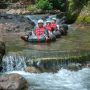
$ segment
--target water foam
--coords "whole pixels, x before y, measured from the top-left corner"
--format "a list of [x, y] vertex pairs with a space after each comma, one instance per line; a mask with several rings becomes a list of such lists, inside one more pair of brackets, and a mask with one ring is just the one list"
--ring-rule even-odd
[[16, 73], [20, 74], [25, 77], [30, 84], [30, 89], [33, 90], [90, 90], [90, 70], [89, 68], [85, 68], [76, 72], [75, 71], [71, 71], [64, 69], [59, 70], [58, 72], [53, 74], [54, 73], [39, 73], [41, 74], [28, 73], [23, 71], [19, 71], [7, 72], [10, 73]]

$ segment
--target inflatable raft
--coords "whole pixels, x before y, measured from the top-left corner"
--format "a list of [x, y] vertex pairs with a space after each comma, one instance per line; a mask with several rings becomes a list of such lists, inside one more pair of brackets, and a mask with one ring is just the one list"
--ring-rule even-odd
[[49, 37], [41, 36], [40, 37], [34, 36], [33, 35], [29, 36], [25, 35], [26, 36], [21, 36], [21, 39], [27, 42], [34, 43], [46, 43], [50, 42], [50, 38]]
[[68, 25], [64, 24], [61, 24], [59, 27], [59, 31], [61, 34], [62, 35], [67, 35], [68, 31]]
[[40, 36], [36, 36], [34, 33], [33, 35], [31, 31], [29, 34], [30, 35], [27, 35], [21, 36], [21, 39], [27, 42], [34, 43], [48, 43], [52, 41], [56, 41], [56, 39], [55, 35], [49, 32], [48, 35], [48, 36], [44, 34], [45, 35]]
[[60, 38], [61, 36], [61, 32], [58, 30], [54, 30], [53, 32], [53, 36], [54, 34], [56, 38]]
[[64, 24], [62, 24], [59, 26], [59, 30], [55, 30], [52, 32], [46, 32], [49, 34], [45, 35], [45, 34], [41, 36], [36, 36], [34, 33], [33, 35], [31, 31], [28, 35], [21, 36], [21, 39], [27, 42], [34, 43], [48, 43], [54, 41], [56, 41], [56, 38], [59, 38], [63, 35], [67, 35], [68, 31], [68, 25]]

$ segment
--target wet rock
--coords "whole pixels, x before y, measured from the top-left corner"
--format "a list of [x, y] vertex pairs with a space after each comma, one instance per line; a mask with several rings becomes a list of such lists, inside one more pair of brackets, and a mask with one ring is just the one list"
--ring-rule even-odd
[[[28, 18], [21, 15], [14, 15], [2, 13], [0, 13], [0, 24], [2, 24], [2, 30], [8, 32], [23, 32], [27, 30], [28, 30], [29, 31], [33, 29], [35, 25], [36, 24], [29, 19]], [[27, 29], [27, 28], [28, 28], [29, 29]]]
[[89, 62], [86, 66], [86, 67], [90, 68], [90, 64]]
[[[24, 9], [20, 9], [19, 7], [18, 9], [10, 9], [8, 11], [6, 11], [7, 14], [18, 14], [19, 16], [20, 14], [26, 15], [26, 14], [58, 14], [58, 13], [61, 13], [61, 11], [60, 10], [41, 10], [41, 9], [38, 9], [33, 11], [29, 11]], [[15, 5], [14, 8], [17, 6]], [[19, 5], [20, 6], [20, 5]], [[18, 7], [18, 6], [17, 7]]]
[[0, 42], [0, 54], [4, 55], [5, 53], [5, 43], [4, 42]]
[[28, 83], [27, 82], [21, 75], [17, 74], [7, 74], [9, 75], [1, 76], [0, 79], [0, 90], [28, 90]]
[[20, 9], [11, 9], [5, 13], [10, 14], [28, 14], [30, 12], [28, 10]]
[[72, 71], [76, 71], [81, 69], [82, 67], [82, 65], [78, 63], [77, 64], [73, 63], [71, 65], [70, 63], [67, 67], [67, 69], [68, 69]]
[[2, 61], [2, 57], [4, 56], [5, 52], [5, 43], [4, 42], [0, 42], [0, 65]]
[[29, 67], [25, 68], [26, 73], [27, 72], [34, 73], [40, 73], [40, 70], [38, 68], [34, 67]]

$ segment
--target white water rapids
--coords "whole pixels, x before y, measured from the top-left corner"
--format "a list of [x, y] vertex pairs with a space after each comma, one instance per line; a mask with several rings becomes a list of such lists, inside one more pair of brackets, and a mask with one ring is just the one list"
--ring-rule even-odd
[[76, 72], [72, 72], [68, 70], [64, 69], [59, 70], [58, 73], [52, 74], [54, 73], [45, 73], [37, 74], [31, 73], [27, 73], [23, 71], [19, 71], [7, 72], [10, 73], [18, 73], [25, 77], [30, 84], [30, 86], [29, 90], [90, 90], [90, 70], [89, 68], [85, 68]]
[[82, 70], [76, 71], [70, 71], [65, 69], [61, 69], [56, 73], [39, 73], [41, 74], [28, 73], [22, 70], [27, 67], [26, 63], [25, 62], [26, 58], [22, 56], [19, 56], [15, 55], [13, 56], [7, 56], [3, 58], [4, 65], [3, 69], [4, 68], [5, 73], [17, 73], [21, 75], [26, 78], [29, 83], [29, 90], [90, 90], [90, 69], [88, 68], [83, 68]]

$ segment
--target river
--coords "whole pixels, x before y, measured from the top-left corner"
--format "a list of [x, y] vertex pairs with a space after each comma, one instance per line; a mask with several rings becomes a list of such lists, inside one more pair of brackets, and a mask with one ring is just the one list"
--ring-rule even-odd
[[[85, 50], [86, 52], [90, 50], [90, 32], [89, 27], [78, 27], [75, 25], [69, 25], [69, 29], [68, 32], [69, 32], [67, 36], [63, 36], [55, 42], [47, 44], [32, 44], [25, 42], [20, 39], [20, 34], [24, 32], [16, 33], [6, 33], [3, 37], [3, 38], [6, 43], [6, 47], [7, 53], [5, 57], [3, 59], [4, 64], [3, 65], [4, 73], [18, 73], [25, 77], [29, 83], [29, 90], [90, 90], [90, 69], [88, 68], [83, 68], [80, 70], [76, 71], [72, 71], [62, 68], [56, 73], [46, 73], [48, 72], [40, 73], [41, 74], [37, 73], [37, 74], [25, 72], [24, 69], [25, 68], [27, 67], [25, 60], [29, 59], [32, 60], [31, 58], [33, 57], [34, 59], [40, 57], [44, 57], [49, 58], [61, 56], [65, 57], [66, 55], [67, 54], [63, 54], [63, 52], [68, 52], [69, 50], [71, 53], [68, 55], [71, 56], [73, 55], [72, 52], [70, 51], [76, 52], [75, 54], [75, 55], [79, 55], [81, 53], [77, 53], [77, 52], [83, 51]], [[58, 53], [61, 52], [62, 52], [62, 53]], [[13, 65], [14, 64], [16, 65]]]
[[90, 69], [88, 68], [83, 68], [83, 69], [76, 72], [67, 70], [66, 69], [62, 69], [58, 71], [59, 72], [52, 74], [54, 73], [47, 73], [37, 74], [31, 73], [27, 73], [23, 71], [19, 71], [7, 72], [10, 73], [18, 73], [25, 77], [29, 83], [30, 85], [30, 86], [29, 90], [90, 90]]

